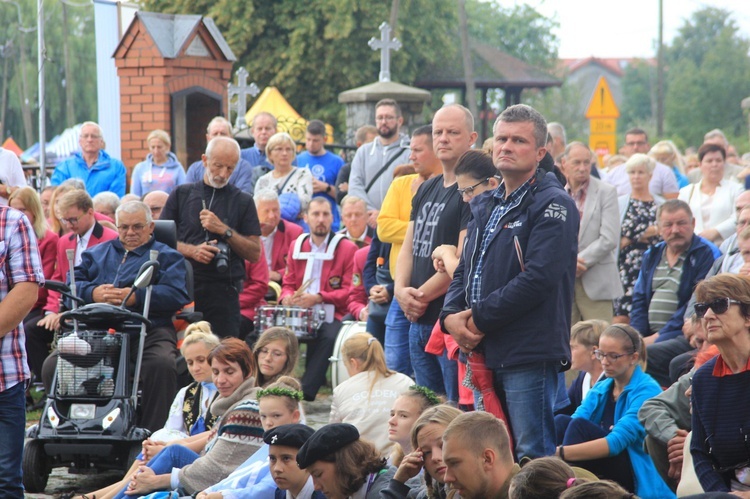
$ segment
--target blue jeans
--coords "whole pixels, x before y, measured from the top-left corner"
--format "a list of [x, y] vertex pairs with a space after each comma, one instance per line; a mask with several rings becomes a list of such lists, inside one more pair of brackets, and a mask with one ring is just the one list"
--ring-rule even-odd
[[2, 497], [13, 498], [24, 498], [24, 492], [22, 481], [22, 460], [25, 432], [25, 383], [21, 382], [0, 393], [0, 489]]
[[553, 410], [557, 396], [559, 380], [559, 361], [548, 361], [494, 369], [494, 381], [495, 389], [506, 410], [515, 443], [516, 458], [520, 461], [523, 457], [536, 458], [553, 455], [555, 451], [555, 426]]
[[439, 356], [427, 353], [424, 349], [429, 339], [434, 325], [416, 323], [412, 323], [409, 330], [409, 348], [411, 363], [414, 369], [416, 384], [427, 387], [439, 394], [445, 394], [449, 402], [458, 403], [458, 374], [456, 361], [448, 359], [446, 352]]
[[[627, 449], [619, 454], [599, 459], [575, 461], [573, 464], [588, 470], [602, 478], [615, 481], [630, 492], [635, 492], [634, 472]], [[572, 418], [567, 415], [557, 415], [554, 419], [559, 443], [564, 446], [574, 445], [595, 440], [606, 437], [609, 433], [600, 426], [584, 418]]]
[[[153, 470], [156, 475], [170, 474], [173, 468], [181, 468], [194, 462], [200, 456], [190, 449], [181, 445], [172, 445], [166, 447], [150, 460], [147, 466]], [[125, 499], [133, 496], [125, 495], [126, 485], [115, 497], [115, 499]]]
[[391, 303], [386, 317], [385, 324], [386, 325], [384, 347], [387, 367], [392, 370], [399, 372], [408, 376], [413, 376], [413, 370], [409, 353], [409, 331], [411, 324], [406, 318], [395, 297]]

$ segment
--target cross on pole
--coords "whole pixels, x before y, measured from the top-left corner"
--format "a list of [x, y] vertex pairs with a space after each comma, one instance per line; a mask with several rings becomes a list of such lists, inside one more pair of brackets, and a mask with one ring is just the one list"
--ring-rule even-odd
[[380, 50], [381, 54], [381, 64], [379, 76], [379, 81], [384, 82], [390, 81], [390, 50], [399, 50], [403, 44], [396, 38], [391, 38], [391, 27], [387, 22], [383, 22], [379, 27], [381, 34], [380, 40], [373, 37], [369, 40], [368, 45], [374, 50]]
[[248, 72], [243, 66], [236, 72], [237, 80], [237, 84], [228, 83], [228, 115], [230, 117], [232, 97], [237, 96], [235, 107], [237, 114], [235, 123], [235, 127], [238, 131], [247, 127], [245, 120], [245, 114], [247, 110], [247, 96], [256, 97], [260, 91], [257, 85], [253, 82], [248, 85], [247, 82]]

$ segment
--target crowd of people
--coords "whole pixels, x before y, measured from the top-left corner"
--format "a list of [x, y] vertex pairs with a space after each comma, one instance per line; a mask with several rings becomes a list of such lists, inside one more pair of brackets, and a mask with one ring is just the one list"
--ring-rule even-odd
[[[191, 496], [209, 498], [599, 497], [750, 496], [748, 423], [741, 396], [750, 363], [750, 198], [744, 186], [749, 173], [718, 129], [707, 133], [703, 145], [683, 155], [670, 140], [651, 147], [645, 130], [629, 129], [620, 153], [600, 159], [584, 142], [567, 142], [564, 129], [523, 104], [501, 112], [484, 147], [474, 148], [477, 137], [471, 112], [456, 103], [437, 109], [431, 123], [404, 134], [399, 103], [386, 98], [375, 105], [375, 124], [357, 131], [357, 150], [350, 163], [326, 149], [326, 127], [319, 119], [308, 122], [304, 152], [267, 112], [256, 115], [252, 128], [255, 145], [241, 150], [226, 119], [216, 116], [207, 126], [205, 155], [186, 170], [175, 157], [168, 133], [156, 129], [147, 137], [148, 155], [127, 180], [123, 164], [105, 152], [100, 126], [90, 121], [81, 128], [79, 152], [56, 167], [49, 186], [39, 194], [14, 173], [21, 166], [0, 154], [0, 228], [4, 232], [2, 297], [0, 398], [23, 401], [25, 381], [35, 376], [50, 394], [58, 357], [60, 316], [71, 305], [56, 292], [36, 285], [44, 280], [74, 281], [85, 303], [104, 302], [142, 310], [146, 291], [131, 292], [140, 265], [157, 249], [160, 266], [153, 290], [142, 367], [142, 417], [139, 424], [153, 432], [123, 480], [82, 497]], [[329, 423], [316, 431], [306, 425], [301, 401], [313, 401], [325, 384], [330, 357], [341, 359], [346, 373], [334, 381]], [[21, 497], [18, 440], [4, 447], [0, 489]], [[174, 221], [176, 244], [158, 240], [155, 220]], [[200, 312], [205, 320], [183, 329], [175, 315], [188, 309]], [[178, 356], [185, 359], [191, 380], [178, 377]], [[0, 435], [15, 431], [2, 413]], [[565, 371], [581, 372], [568, 387]], [[275, 313], [293, 319], [278, 327]]]

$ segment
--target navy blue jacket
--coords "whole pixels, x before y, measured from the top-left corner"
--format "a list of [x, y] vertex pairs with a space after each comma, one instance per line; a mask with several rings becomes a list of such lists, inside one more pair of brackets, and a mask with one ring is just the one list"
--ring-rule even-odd
[[[713, 264], [714, 256], [711, 247], [701, 238], [694, 234], [684, 262], [681, 279], [677, 294], [679, 306], [668, 322], [660, 331], [656, 342], [668, 340], [683, 334], [682, 329], [686, 306], [690, 299], [696, 285], [703, 280]], [[630, 325], [644, 336], [652, 335], [648, 318], [649, 305], [653, 296], [652, 281], [656, 268], [666, 247], [666, 243], [662, 241], [645, 252], [640, 271], [633, 290], [632, 307], [630, 315]]]
[[[92, 294], [94, 289], [103, 284], [112, 284], [118, 288], [131, 287], [142, 264], [150, 259], [150, 249], [159, 251], [157, 258], [161, 265], [156, 283], [153, 287], [149, 315], [153, 328], [170, 326], [174, 314], [190, 301], [186, 288], [186, 270], [184, 257], [177, 251], [155, 240], [152, 236], [148, 243], [126, 253], [119, 239], [111, 240], [90, 248], [82, 254], [81, 264], [75, 267], [76, 286], [79, 294], [88, 304], [93, 302]], [[142, 314], [146, 289], [135, 291], [136, 301], [135, 306], [127, 308]]]
[[[511, 210], [501, 219], [488, 247], [482, 271], [481, 300], [469, 305], [470, 274], [478, 256], [483, 234], [494, 204], [491, 191], [484, 193], [471, 201], [470, 206], [473, 217], [468, 226], [463, 253], [446, 296], [441, 318], [471, 307], [474, 323], [485, 335], [482, 342], [488, 367], [497, 368], [543, 361], [560, 361], [566, 363], [570, 360], [569, 337], [578, 243], [579, 213], [573, 200], [562, 188], [554, 174], [544, 172], [540, 167], [535, 174], [535, 182], [517, 207]], [[517, 238], [525, 271], [521, 267], [515, 245]]]

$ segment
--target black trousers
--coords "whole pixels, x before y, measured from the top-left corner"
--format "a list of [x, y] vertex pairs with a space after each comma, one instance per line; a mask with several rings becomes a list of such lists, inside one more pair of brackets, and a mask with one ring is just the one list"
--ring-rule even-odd
[[[140, 377], [141, 391], [140, 426], [155, 431], [162, 428], [167, 419], [171, 405], [177, 391], [177, 381], [176, 360], [177, 356], [176, 339], [176, 333], [173, 327], [155, 328], [148, 332], [144, 345]], [[58, 360], [58, 353], [56, 349], [45, 359], [42, 371], [42, 379], [47, 393], [51, 393], [51, 387]], [[130, 347], [131, 359], [133, 363], [138, 350], [138, 335], [132, 335]]]
[[221, 338], [230, 337], [240, 337], [240, 316], [239, 295], [236, 284], [232, 285], [229, 281], [223, 282], [207, 281], [196, 278], [194, 285], [194, 292], [195, 310], [203, 314], [203, 319], [210, 323], [214, 334]]
[[301, 381], [304, 399], [310, 401], [314, 400], [319, 390], [326, 382], [326, 375], [329, 365], [329, 358], [332, 355], [337, 336], [341, 327], [341, 321], [335, 320], [330, 323], [324, 323], [321, 327], [315, 340], [307, 342], [307, 346], [306, 369]]
[[31, 371], [39, 381], [42, 376], [42, 366], [50, 351], [50, 346], [54, 338], [54, 331], [50, 331], [35, 324], [44, 317], [44, 311], [40, 308], [31, 311], [23, 321], [26, 340], [26, 349], [28, 364]]

